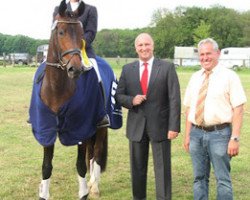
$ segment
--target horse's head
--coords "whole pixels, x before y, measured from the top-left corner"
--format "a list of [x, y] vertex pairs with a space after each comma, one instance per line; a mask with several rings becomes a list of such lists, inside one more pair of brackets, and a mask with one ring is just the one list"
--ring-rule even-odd
[[66, 0], [63, 0], [59, 7], [59, 13], [55, 17], [53, 25], [52, 30], [49, 47], [48, 57], [47, 61], [47, 65], [59, 68], [67, 71], [68, 76], [71, 78], [78, 78], [80, 74], [84, 71], [84, 69], [81, 58], [81, 50], [83, 45], [82, 41], [83, 37], [83, 30], [82, 25], [78, 18], [84, 11], [85, 5], [82, 0], [77, 10], [73, 12], [68, 11], [67, 8]]

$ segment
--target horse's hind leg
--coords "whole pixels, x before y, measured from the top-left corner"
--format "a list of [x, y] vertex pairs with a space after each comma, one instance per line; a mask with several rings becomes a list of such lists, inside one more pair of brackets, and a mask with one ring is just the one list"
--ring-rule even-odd
[[52, 173], [53, 165], [52, 167], [52, 162], [54, 151], [54, 145], [48, 147], [44, 147], [44, 154], [42, 168], [42, 180], [39, 189], [39, 200], [48, 200], [49, 198], [49, 192], [50, 178]]
[[84, 143], [78, 145], [78, 150], [77, 161], [76, 165], [78, 173], [79, 189], [79, 196], [80, 200], [86, 200], [89, 192], [88, 190], [86, 178], [85, 176], [87, 171], [86, 160], [85, 162], [86, 154], [86, 142], [82, 142]]
[[101, 173], [101, 171], [104, 171], [106, 167], [107, 157], [107, 128], [98, 128], [96, 134], [93, 140], [89, 143], [88, 144], [88, 153], [90, 160], [90, 180], [88, 184], [90, 191], [91, 196], [94, 197], [98, 198], [100, 196], [99, 185]]

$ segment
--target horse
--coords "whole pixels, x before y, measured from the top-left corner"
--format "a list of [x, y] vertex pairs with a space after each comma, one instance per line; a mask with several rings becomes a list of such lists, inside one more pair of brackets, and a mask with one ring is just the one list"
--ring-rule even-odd
[[[102, 100], [102, 91], [96, 74], [94, 68], [88, 69], [83, 65], [82, 58], [83, 44], [82, 40], [83, 30], [81, 24], [78, 18], [84, 11], [85, 5], [82, 1], [76, 11], [70, 13], [67, 9], [66, 2], [67, 1], [63, 0], [59, 7], [59, 13], [55, 18], [52, 28], [47, 57], [46, 61], [39, 66], [34, 77], [34, 81], [29, 112], [32, 131], [35, 137], [43, 147], [42, 179], [39, 188], [39, 200], [48, 200], [50, 195], [49, 190], [51, 177], [53, 168], [52, 163], [54, 152], [54, 144], [58, 136], [61, 143], [66, 146], [77, 145], [77, 157], [76, 166], [78, 174], [79, 190], [78, 194], [80, 200], [86, 200], [90, 194], [95, 197], [99, 197], [100, 193], [99, 189], [100, 175], [105, 170], [107, 162], [108, 136], [108, 127], [97, 128], [97, 123], [105, 114], [104, 102]], [[113, 103], [109, 108], [118, 112], [118, 124], [114, 129], [121, 128], [121, 119], [120, 106], [114, 106], [114, 89], [116, 90], [115, 77], [111, 84], [108, 84], [110, 94], [112, 97], [108, 99]], [[98, 57], [97, 63], [101, 64], [108, 65], [102, 58]], [[90, 179], [87, 183], [86, 174], [89, 168]]]

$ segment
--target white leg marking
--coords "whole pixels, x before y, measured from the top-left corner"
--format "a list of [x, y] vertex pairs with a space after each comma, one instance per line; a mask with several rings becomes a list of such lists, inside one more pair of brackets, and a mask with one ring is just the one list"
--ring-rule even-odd
[[88, 189], [87, 184], [86, 178], [82, 178], [82, 177], [78, 175], [79, 187], [79, 198], [81, 198], [89, 193]]
[[49, 190], [50, 182], [50, 178], [48, 179], [42, 180], [40, 184], [39, 191], [39, 196], [40, 198], [44, 198], [46, 200], [50, 199], [49, 198]]

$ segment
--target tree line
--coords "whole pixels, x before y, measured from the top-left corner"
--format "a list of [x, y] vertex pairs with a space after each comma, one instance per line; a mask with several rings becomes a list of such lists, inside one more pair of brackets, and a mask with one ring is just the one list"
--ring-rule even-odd
[[20, 35], [13, 36], [0, 33], [0, 56], [3, 56], [3, 54], [7, 55], [11, 53], [28, 53], [33, 56], [36, 54], [37, 47], [40, 45], [44, 44], [48, 44], [48, 40], [39, 40], [31, 38], [26, 36]]
[[[104, 29], [98, 32], [94, 43], [94, 47], [97, 54], [104, 57], [137, 57], [134, 48], [134, 40], [137, 35], [142, 32], [148, 32], [153, 36], [155, 43], [155, 56], [162, 58], [173, 58], [175, 46], [196, 46], [199, 40], [208, 37], [214, 38], [219, 44], [220, 48], [231, 47], [243, 47], [250, 46], [250, 11], [243, 12], [239, 12], [233, 9], [226, 8], [218, 5], [216, 5], [210, 8], [190, 7], [178, 7], [173, 11], [163, 8], [157, 10], [153, 13], [150, 24], [148, 27], [137, 29]], [[0, 33], [0, 55], [15, 52], [26, 52], [35, 56], [37, 47], [42, 44], [48, 44], [48, 40], [37, 40], [21, 35], [14, 36], [6, 35]]]

